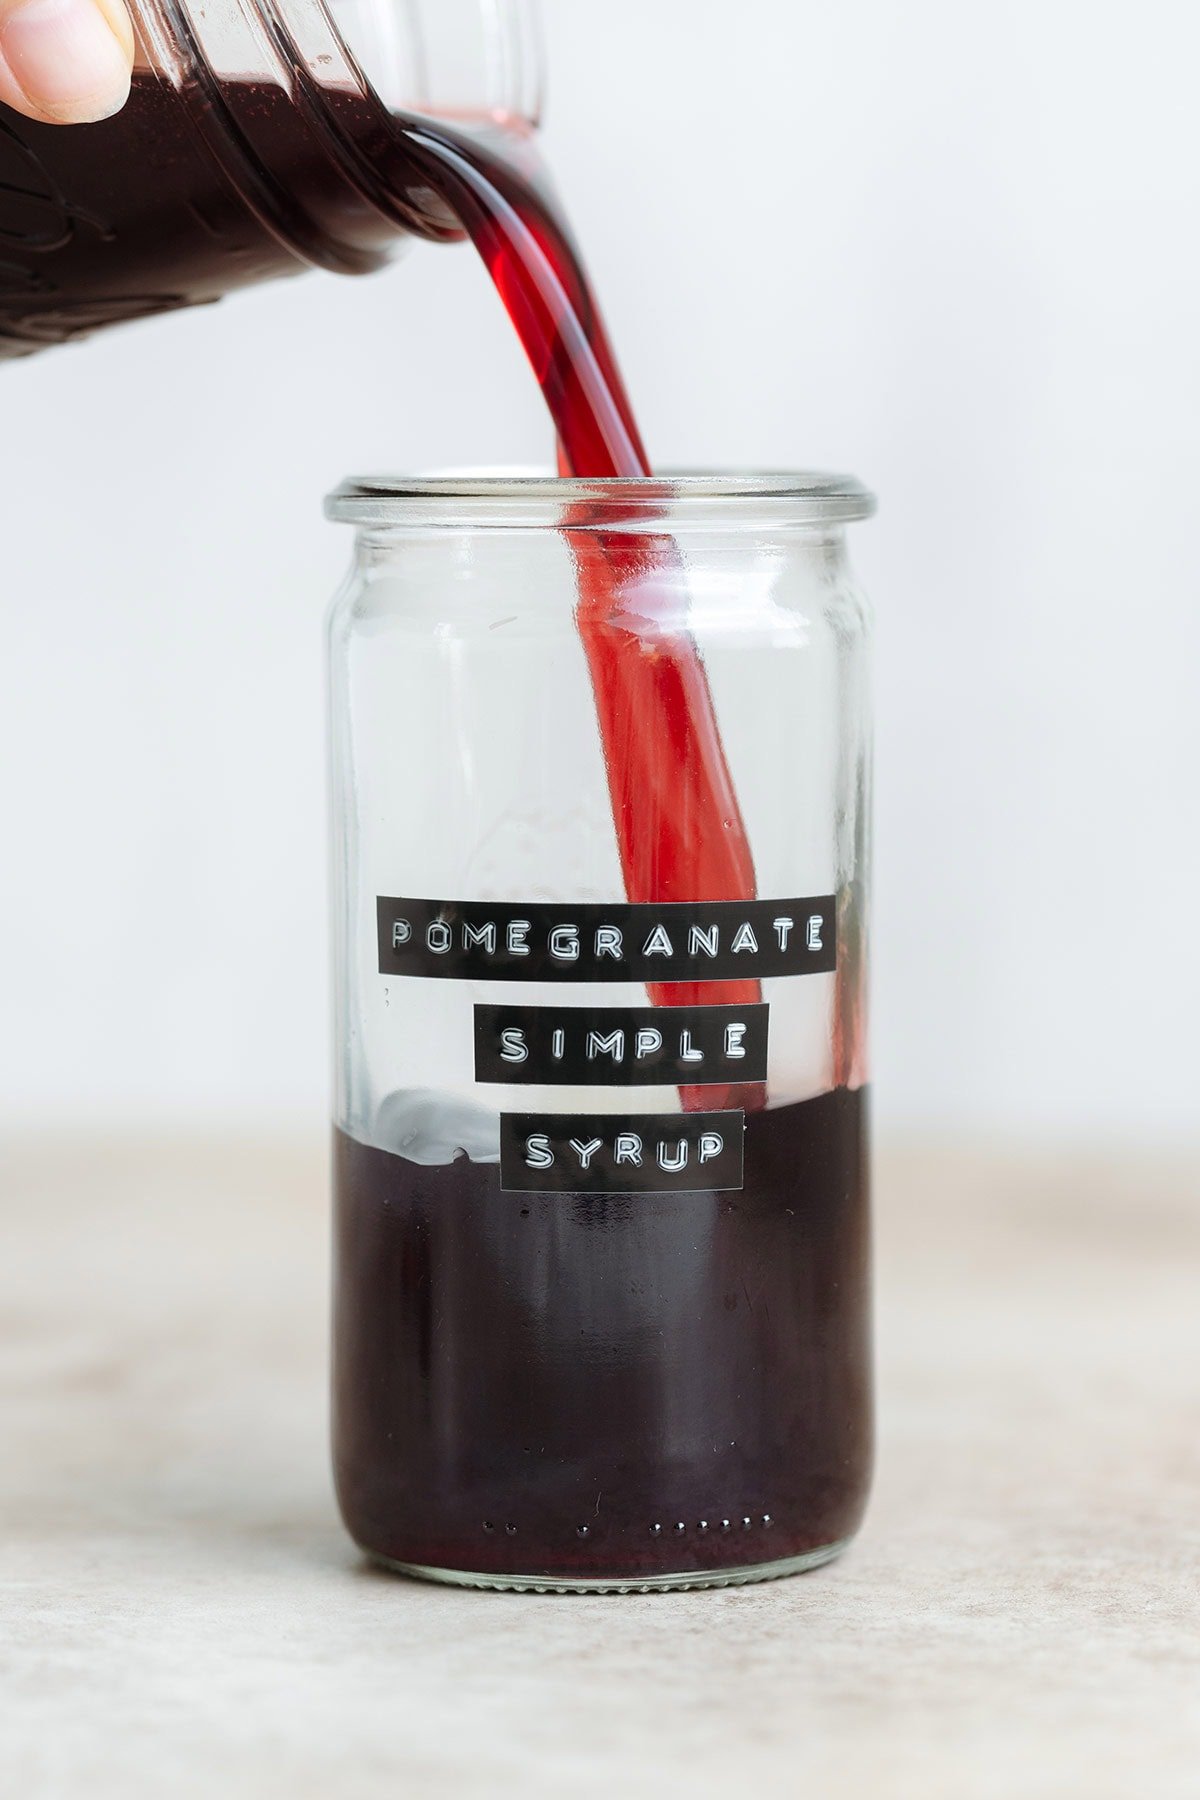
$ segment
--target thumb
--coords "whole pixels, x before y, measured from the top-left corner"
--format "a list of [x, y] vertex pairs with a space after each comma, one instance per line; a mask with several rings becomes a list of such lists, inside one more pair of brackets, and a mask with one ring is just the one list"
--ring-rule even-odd
[[0, 101], [31, 118], [49, 123], [76, 123], [101, 119], [119, 110], [129, 92], [135, 40], [124, 0], [0, 0]]

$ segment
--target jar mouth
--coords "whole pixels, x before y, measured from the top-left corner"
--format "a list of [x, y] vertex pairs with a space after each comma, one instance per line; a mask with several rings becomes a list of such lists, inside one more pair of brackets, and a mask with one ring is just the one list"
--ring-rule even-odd
[[658, 476], [583, 479], [558, 477], [549, 473], [516, 469], [348, 478], [326, 498], [326, 516], [336, 521], [378, 527], [410, 525], [450, 514], [465, 522], [524, 525], [538, 521], [578, 508], [592, 526], [649, 513], [668, 512], [675, 518], [697, 515], [732, 520], [768, 514], [798, 525], [838, 525], [868, 518], [877, 509], [874, 495], [853, 476], [825, 472], [669, 470]]

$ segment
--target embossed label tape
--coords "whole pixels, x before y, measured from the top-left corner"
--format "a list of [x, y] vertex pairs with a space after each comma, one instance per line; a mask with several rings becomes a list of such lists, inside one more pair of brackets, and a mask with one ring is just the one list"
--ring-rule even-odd
[[769, 1007], [765, 1004], [662, 1007], [602, 1007], [585, 1004], [575, 1008], [477, 1004], [474, 1009], [475, 1079], [480, 1082], [585, 1086], [692, 1085], [766, 1080]]
[[708, 1112], [653, 1114], [501, 1114], [501, 1187], [503, 1191], [600, 1193], [691, 1192], [742, 1188], [745, 1111], [732, 1109]]
[[505, 981], [669, 983], [827, 973], [836, 965], [835, 899], [832, 895], [791, 899], [675, 904], [465, 902], [380, 897], [377, 901], [378, 967], [383, 975]]

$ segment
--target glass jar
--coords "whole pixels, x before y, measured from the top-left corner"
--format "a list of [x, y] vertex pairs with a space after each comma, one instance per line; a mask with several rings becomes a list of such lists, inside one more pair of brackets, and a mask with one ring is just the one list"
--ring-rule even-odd
[[378, 269], [412, 233], [439, 240], [459, 236], [458, 226], [398, 154], [397, 114], [439, 115], [497, 131], [527, 131], [537, 120], [541, 72], [530, 0], [190, 0], [130, 0], [139, 46], [131, 96], [121, 112], [97, 124], [67, 127], [31, 123], [0, 104], [0, 361], [119, 322], [219, 298], [237, 287], [315, 266], [347, 274]]
[[[828, 1560], [854, 1535], [865, 1503], [871, 1451], [864, 991], [869, 807], [868, 613], [847, 562], [843, 528], [873, 509], [859, 484], [834, 477], [695, 477], [638, 481], [456, 478], [345, 483], [327, 510], [357, 528], [355, 560], [330, 622], [336, 1048], [334, 1430], [337, 1489], [348, 1530], [371, 1556], [410, 1572], [465, 1584], [576, 1591], [715, 1585], [788, 1573]], [[715, 813], [695, 800], [705, 707], [733, 789]], [[745, 831], [754, 883], [741, 896], [714, 892], [722, 834]], [[688, 729], [659, 713], [662, 669], [693, 672]], [[613, 634], [597, 648], [586, 571], [602, 555]]]

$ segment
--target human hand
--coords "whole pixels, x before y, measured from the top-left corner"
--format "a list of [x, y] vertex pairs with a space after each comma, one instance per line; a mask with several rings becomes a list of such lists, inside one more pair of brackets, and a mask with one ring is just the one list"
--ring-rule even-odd
[[128, 95], [134, 54], [134, 35], [124, 0], [0, 0], [0, 101], [30, 118], [55, 125], [99, 120], [119, 110]]

